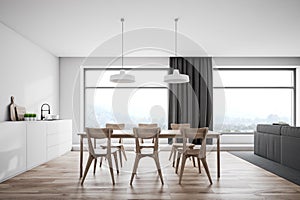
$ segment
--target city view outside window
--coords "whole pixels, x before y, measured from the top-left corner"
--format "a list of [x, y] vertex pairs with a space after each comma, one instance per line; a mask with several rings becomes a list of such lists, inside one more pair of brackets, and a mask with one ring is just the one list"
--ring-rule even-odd
[[225, 133], [252, 133], [256, 129], [256, 125], [260, 123], [268, 124], [277, 123], [286, 123], [292, 125], [294, 124], [294, 69], [288, 69], [231, 69], [222, 68], [214, 70], [214, 130]]
[[85, 117], [86, 127], [105, 127], [106, 123], [126, 123], [126, 129], [131, 129], [137, 126], [138, 123], [157, 123], [163, 130], [168, 128], [167, 124], [168, 116], [167, 118], [168, 104], [168, 89], [162, 88], [140, 88], [136, 89], [120, 88], [111, 89], [109, 88], [102, 88], [97, 89], [86, 89], [86, 96]]

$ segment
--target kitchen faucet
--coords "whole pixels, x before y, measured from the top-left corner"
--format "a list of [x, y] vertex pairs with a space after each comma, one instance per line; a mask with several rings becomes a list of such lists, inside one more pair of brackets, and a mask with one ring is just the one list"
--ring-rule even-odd
[[[46, 103], [44, 103], [41, 107], [41, 119], [42, 121], [45, 117], [43, 114], [44, 110], [45, 111], [49, 112], [47, 113], [50, 114], [50, 105]], [[44, 109], [44, 106], [47, 106], [47, 109]]]

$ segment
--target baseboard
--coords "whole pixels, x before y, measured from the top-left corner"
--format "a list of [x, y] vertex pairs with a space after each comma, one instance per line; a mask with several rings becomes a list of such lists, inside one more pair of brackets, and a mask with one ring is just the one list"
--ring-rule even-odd
[[[223, 151], [253, 151], [254, 149], [254, 145], [252, 144], [221, 144], [220, 146], [220, 150]], [[171, 145], [165, 144], [163, 144], [159, 146], [159, 147], [161, 151], [170, 151], [171, 149]], [[135, 147], [135, 145], [133, 144], [124, 144], [124, 146], [125, 150], [129, 151], [133, 151]], [[215, 143], [214, 145], [207, 145], [207, 150], [210, 151], [216, 151], [217, 147]], [[80, 147], [79, 144], [73, 144], [72, 149], [72, 151], [79, 151]], [[87, 151], [87, 147], [88, 146], [84, 145], [84, 150]]]
[[220, 148], [222, 152], [223, 151], [254, 151], [254, 144], [221, 144]]

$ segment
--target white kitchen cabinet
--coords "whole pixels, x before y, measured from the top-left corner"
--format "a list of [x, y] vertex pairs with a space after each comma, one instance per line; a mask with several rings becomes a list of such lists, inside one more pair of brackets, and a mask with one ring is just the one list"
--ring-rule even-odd
[[27, 133], [27, 170], [37, 166], [45, 162], [46, 162], [46, 143], [47, 145], [46, 136], [46, 125], [45, 123], [37, 122], [28, 122], [26, 123]]
[[25, 171], [26, 171], [26, 124], [22, 122], [7, 122], [3, 123], [0, 123], [0, 182], [16, 175]]
[[47, 160], [50, 160], [63, 154], [66, 152], [71, 150], [72, 146], [72, 121], [70, 120], [62, 120], [60, 121], [49, 121], [47, 124]]
[[0, 182], [1, 182], [16, 175], [57, 157], [71, 150], [72, 146], [72, 120], [57, 120], [53, 121], [45, 121], [13, 122], [4, 122], [0, 123]]

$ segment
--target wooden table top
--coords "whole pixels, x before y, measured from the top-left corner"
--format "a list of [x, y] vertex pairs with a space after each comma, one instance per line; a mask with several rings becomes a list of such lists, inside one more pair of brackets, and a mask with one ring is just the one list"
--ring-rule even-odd
[[[112, 136], [112, 138], [134, 138], [133, 130], [114, 130]], [[159, 136], [161, 138], [168, 138], [181, 137], [180, 130], [161, 130], [161, 132]], [[212, 131], [208, 131], [207, 138], [220, 138], [218, 137], [222, 134], [221, 133]], [[86, 133], [84, 132], [79, 132], [77, 135], [79, 136], [86, 137]]]

